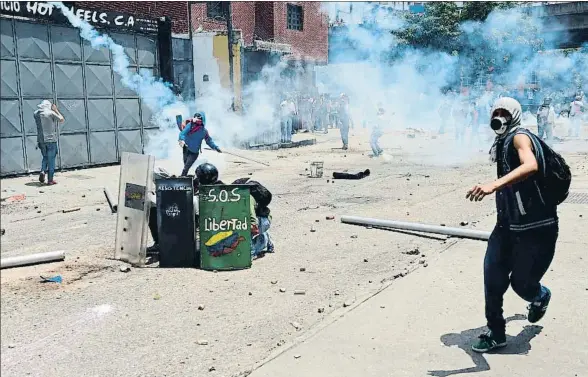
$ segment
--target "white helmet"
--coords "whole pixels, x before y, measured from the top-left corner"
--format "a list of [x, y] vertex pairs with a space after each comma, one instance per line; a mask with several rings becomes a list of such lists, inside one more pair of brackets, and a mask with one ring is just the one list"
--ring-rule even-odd
[[522, 108], [520, 104], [516, 99], [509, 97], [502, 97], [496, 100], [491, 110], [491, 117], [497, 109], [501, 109], [506, 110], [512, 117], [511, 121], [506, 122], [505, 118], [498, 117], [492, 118], [490, 125], [497, 135], [501, 135], [505, 134], [508, 130], [512, 128], [520, 125], [521, 121], [522, 112]]

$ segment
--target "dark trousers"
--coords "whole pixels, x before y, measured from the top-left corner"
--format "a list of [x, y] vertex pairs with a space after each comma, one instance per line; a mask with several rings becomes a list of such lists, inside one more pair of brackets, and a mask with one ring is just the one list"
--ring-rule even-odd
[[485, 312], [488, 327], [493, 333], [503, 335], [505, 331], [505, 320], [503, 316], [503, 297], [510, 285], [519, 296], [530, 303], [536, 301], [541, 297], [542, 288], [540, 281], [550, 265], [554, 256], [556, 242], [558, 237], [558, 225], [543, 227], [522, 232], [512, 232], [507, 228], [496, 225], [489, 239], [484, 262]]
[[191, 151], [186, 147], [184, 147], [183, 150], [183, 156], [184, 168], [183, 168], [181, 176], [187, 176], [190, 169], [199, 156], [199, 153], [195, 153]]

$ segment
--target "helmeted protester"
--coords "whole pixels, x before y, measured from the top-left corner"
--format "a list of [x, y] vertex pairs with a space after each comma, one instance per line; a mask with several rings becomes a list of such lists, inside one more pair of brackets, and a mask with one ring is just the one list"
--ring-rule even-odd
[[506, 346], [505, 321], [503, 314], [503, 297], [509, 286], [522, 298], [530, 303], [528, 307], [528, 320], [532, 323], [538, 322], [545, 314], [551, 298], [551, 291], [540, 283], [554, 256], [558, 232], [557, 206], [567, 197], [571, 176], [565, 161], [537, 136], [521, 127], [522, 108], [519, 102], [509, 97], [502, 97], [495, 102], [491, 112], [490, 126], [497, 136], [490, 152], [492, 159], [497, 165], [498, 178], [489, 184], [477, 185], [468, 191], [466, 197], [473, 201], [479, 201], [496, 191], [497, 223], [488, 241], [484, 264], [485, 311], [489, 331], [481, 335], [472, 348], [475, 352], [485, 352]]
[[210, 136], [207, 129], [205, 128], [206, 120], [205, 112], [199, 112], [194, 114], [194, 118], [188, 119], [182, 124], [182, 130], [179, 136], [179, 144], [183, 149], [183, 158], [184, 166], [181, 175], [183, 176], [187, 176], [189, 170], [197, 159], [201, 151], [201, 147], [203, 140], [212, 149], [222, 154], [222, 150], [218, 147]]
[[551, 141], [553, 137], [553, 131], [555, 124], [555, 110], [551, 104], [552, 102], [552, 98], [548, 96], [544, 98], [543, 103], [538, 109], [537, 116], [538, 136], [543, 139], [545, 135], [545, 138], [549, 141]]

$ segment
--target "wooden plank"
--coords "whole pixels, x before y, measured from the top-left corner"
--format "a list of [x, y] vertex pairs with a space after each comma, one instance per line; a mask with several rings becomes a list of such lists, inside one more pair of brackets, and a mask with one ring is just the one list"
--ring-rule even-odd
[[155, 160], [154, 156], [123, 152], [121, 160], [117, 222], [115, 249], [115, 258], [138, 266], [145, 265], [147, 241], [149, 229], [148, 224], [149, 212], [151, 208], [148, 192], [153, 190], [153, 170]]

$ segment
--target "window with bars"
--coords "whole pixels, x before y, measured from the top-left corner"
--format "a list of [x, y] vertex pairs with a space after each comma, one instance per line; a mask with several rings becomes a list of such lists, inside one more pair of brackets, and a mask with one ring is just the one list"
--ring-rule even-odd
[[303, 31], [303, 21], [304, 17], [303, 12], [303, 7], [299, 5], [287, 4], [287, 29]]
[[214, 2], [206, 2], [206, 14], [207, 18], [218, 20], [225, 20], [227, 15], [228, 11], [229, 2], [216, 1]]

